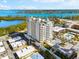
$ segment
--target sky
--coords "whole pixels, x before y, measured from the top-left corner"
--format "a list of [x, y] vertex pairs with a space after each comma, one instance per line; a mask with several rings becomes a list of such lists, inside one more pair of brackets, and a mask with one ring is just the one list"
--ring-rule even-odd
[[3, 10], [8, 9], [44, 9], [42, 10], [47, 9], [47, 10], [54, 9], [79, 9], [79, 0], [0, 0], [0, 9], [5, 9]]

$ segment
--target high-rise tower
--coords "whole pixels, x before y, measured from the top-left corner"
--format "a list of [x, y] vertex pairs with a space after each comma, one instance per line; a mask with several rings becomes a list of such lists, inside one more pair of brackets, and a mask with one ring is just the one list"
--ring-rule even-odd
[[48, 40], [53, 38], [52, 31], [53, 23], [48, 19], [34, 18], [28, 18], [27, 23], [27, 27], [28, 25], [27, 29], [28, 35], [32, 36], [32, 37], [38, 41], [43, 41], [47, 39]]

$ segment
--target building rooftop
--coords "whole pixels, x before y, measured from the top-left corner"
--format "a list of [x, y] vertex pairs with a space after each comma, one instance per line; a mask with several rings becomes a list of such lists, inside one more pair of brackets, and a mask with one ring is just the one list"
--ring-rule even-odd
[[24, 48], [20, 50], [16, 51], [17, 56], [20, 58], [27, 55], [28, 54], [33, 53], [31, 52], [35, 51], [35, 48], [33, 46], [29, 46], [26, 48]]
[[17, 48], [21, 46], [26, 44], [27, 43], [23, 40], [19, 40], [21, 41], [18, 41], [11, 43], [12, 48]]
[[0, 46], [3, 46], [3, 42], [0, 42]]
[[64, 46], [60, 46], [60, 48], [66, 49], [70, 49], [74, 46], [70, 43], [66, 42]]
[[21, 37], [19, 36], [16, 37], [8, 39], [9, 43], [15, 42], [16, 41], [21, 40]]
[[73, 50], [74, 48], [77, 52], [79, 49], [79, 42], [77, 42], [77, 44], [73, 46]]
[[63, 30], [65, 30], [65, 28], [59, 27], [57, 26], [52, 28], [54, 32], [59, 32]]
[[27, 57], [26, 59], [33, 59], [31, 57]]
[[74, 29], [70, 28], [66, 28], [69, 30], [76, 33], [79, 33], [79, 30]]
[[64, 34], [64, 39], [69, 40], [73, 39], [75, 36], [71, 33], [69, 32]]
[[7, 56], [3, 57], [0, 59], [9, 59], [9, 57]]
[[7, 40], [9, 41], [9, 43], [15, 42], [17, 40], [11, 39]]
[[[58, 51], [64, 54], [64, 55], [71, 56], [73, 54], [74, 50], [72, 49], [73, 45], [69, 43], [66, 43], [66, 45], [62, 46], [58, 44], [57, 46], [57, 44], [53, 47], [57, 49], [57, 51]], [[58, 47], [55, 47], [56, 46]]]
[[5, 50], [5, 48], [4, 47], [0, 47], [0, 53], [4, 52]]
[[19, 36], [17, 36], [12, 39], [16, 40], [20, 40], [22, 38]]
[[48, 40], [47, 39], [46, 43], [51, 46], [54, 46], [56, 44], [60, 44], [61, 42], [61, 40], [60, 39], [56, 39], [54, 40], [50, 40], [52, 41]]
[[68, 56], [72, 55], [73, 51], [74, 50], [67, 49], [59, 48], [60, 51], [64, 54], [68, 55]]

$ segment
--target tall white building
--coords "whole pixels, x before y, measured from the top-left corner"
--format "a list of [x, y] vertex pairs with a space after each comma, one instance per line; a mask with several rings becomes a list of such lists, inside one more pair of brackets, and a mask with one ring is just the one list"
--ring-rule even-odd
[[27, 29], [28, 35], [31, 35], [31, 30], [32, 24], [31, 26], [32, 20], [32, 18], [28, 18], [27, 21]]
[[38, 37], [40, 37], [40, 41], [44, 41], [46, 38], [46, 22], [44, 18], [43, 20], [41, 20], [39, 28], [40, 30], [39, 34], [41, 35]]
[[30, 35], [35, 39], [39, 41], [43, 41], [47, 39], [52, 39], [53, 38], [52, 31], [53, 23], [48, 19], [34, 18], [28, 18], [27, 23], [28, 27], [27, 28], [28, 35]]
[[46, 30], [46, 39], [49, 40], [50, 38], [50, 41], [53, 37], [53, 33], [52, 29], [53, 27], [53, 23], [48, 19], [47, 18]]

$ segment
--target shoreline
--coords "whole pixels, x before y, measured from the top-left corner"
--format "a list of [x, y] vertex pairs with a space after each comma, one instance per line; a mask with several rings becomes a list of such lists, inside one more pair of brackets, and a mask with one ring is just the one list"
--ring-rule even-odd
[[17, 32], [25, 29], [27, 24], [26, 23], [25, 21], [20, 24], [14, 25], [7, 27], [1, 27], [0, 30], [0, 36], [2, 36], [8, 34], [12, 32]]
[[24, 17], [18, 16], [0, 16], [0, 21], [3, 20], [9, 21], [14, 20], [26, 20], [26, 17], [22, 16]]

